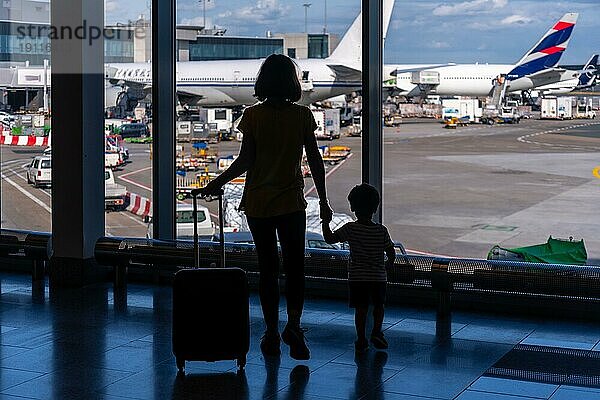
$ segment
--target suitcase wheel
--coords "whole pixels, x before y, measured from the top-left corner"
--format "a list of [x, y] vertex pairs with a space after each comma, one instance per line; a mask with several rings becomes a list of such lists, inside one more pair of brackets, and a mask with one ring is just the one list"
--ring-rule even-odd
[[177, 357], [176, 359], [176, 363], [178, 370], [179, 373], [183, 373], [185, 369], [185, 359], [184, 359]]
[[245, 355], [240, 357], [237, 360], [237, 366], [239, 370], [243, 370], [246, 364], [246, 357]]

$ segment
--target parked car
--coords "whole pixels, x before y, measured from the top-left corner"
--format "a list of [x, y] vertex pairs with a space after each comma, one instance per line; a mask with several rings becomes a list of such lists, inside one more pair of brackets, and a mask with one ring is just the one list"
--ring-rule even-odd
[[143, 123], [127, 123], [129, 124], [124, 124], [120, 126], [120, 134], [122, 138], [141, 137], [146, 137], [150, 136], [150, 132], [148, 126]]
[[[323, 236], [318, 233], [312, 232], [306, 232], [305, 247], [308, 248], [313, 248], [335, 250], [340, 249], [334, 245], [326, 243]], [[254, 243], [253, 238], [251, 232], [247, 231], [240, 231], [238, 232], [225, 232], [225, 242], [231, 243], [252, 244]], [[214, 241], [218, 241], [220, 240], [218, 232], [213, 235], [212, 240]]]
[[112, 170], [106, 167], [104, 172], [105, 180], [105, 210], [113, 210], [117, 211], [122, 209], [124, 205], [127, 192], [126, 187], [115, 182], [114, 174]]
[[[176, 213], [176, 235], [178, 239], [193, 239], [193, 206], [190, 204], [177, 204]], [[198, 228], [198, 234], [201, 239], [209, 239], [214, 235], [215, 231], [214, 225], [211, 220], [208, 208], [198, 205], [198, 212], [197, 216]], [[152, 238], [153, 228], [152, 220], [150, 217], [148, 220], [147, 238]]]
[[27, 178], [27, 182], [34, 185], [34, 187], [47, 186], [51, 186], [51, 157], [47, 156], [37, 156], [33, 158], [30, 164], [27, 168], [26, 174]]

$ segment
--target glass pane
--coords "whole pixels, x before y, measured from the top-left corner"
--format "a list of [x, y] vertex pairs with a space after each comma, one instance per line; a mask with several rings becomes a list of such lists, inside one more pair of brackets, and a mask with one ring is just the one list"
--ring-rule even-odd
[[[343, 8], [323, 2], [315, 3], [307, 9], [300, 4], [246, 0], [237, 3], [215, 0], [188, 1], [180, 0], [177, 5], [178, 39], [177, 89], [179, 93], [177, 111], [176, 143], [177, 197], [179, 204], [191, 204], [189, 193], [192, 188], [204, 185], [230, 165], [238, 154], [243, 134], [236, 128], [245, 108], [258, 102], [253, 95], [255, 80], [264, 58], [272, 54], [287, 54], [294, 58], [298, 66], [302, 91], [300, 103], [310, 107], [318, 125], [318, 143], [325, 158], [327, 174], [332, 174], [329, 193], [337, 212], [335, 226], [351, 219], [346, 198], [348, 189], [360, 181], [360, 157], [354, 156], [360, 147], [359, 121], [360, 111], [358, 92], [361, 88], [360, 75], [360, 48], [355, 41], [360, 35], [356, 26], [350, 34], [345, 34], [360, 13], [360, 1], [343, 2]], [[249, 229], [244, 214], [238, 211], [245, 178], [241, 178], [226, 186], [225, 211], [225, 229], [245, 232]], [[308, 230], [321, 234], [316, 193], [305, 158], [300, 164], [308, 203]], [[342, 40], [344, 44], [335, 64], [345, 64], [335, 71], [329, 67], [326, 59]], [[216, 202], [200, 202], [201, 206], [206, 207], [216, 226], [217, 208]], [[331, 22], [325, 20], [326, 14]]]
[[137, 0], [126, 4], [108, 0], [105, 4], [106, 33], [105, 46], [105, 169], [105, 222], [107, 235], [130, 237], [143, 237], [152, 235], [151, 217], [152, 213], [152, 118], [151, 95], [152, 80], [151, 45], [151, 1]]
[[[417, 7], [410, 3], [397, 1], [385, 48], [386, 75], [384, 85], [388, 98], [384, 105], [384, 170], [384, 217], [393, 239], [402, 242], [408, 252], [485, 259], [496, 244], [507, 249], [546, 243], [549, 237], [576, 240], [584, 238], [589, 262], [598, 263], [600, 244], [597, 240], [600, 224], [594, 213], [599, 180], [592, 174], [598, 163], [600, 127], [573, 118], [591, 118], [599, 105], [598, 93], [577, 85], [578, 80], [565, 81], [578, 76], [590, 54], [585, 44], [577, 39], [593, 36], [593, 28], [586, 25], [588, 8], [579, 9], [579, 22], [568, 13], [574, 11], [569, 3], [555, 3], [552, 12], [534, 20], [521, 14], [520, 2], [501, 2], [490, 8], [483, 4], [469, 3], [469, 10], [461, 8], [468, 3], [421, 4]], [[554, 74], [553, 66], [566, 69], [565, 75]]]
[[1, 177], [2, 217], [1, 225], [3, 229], [15, 229], [45, 231], [51, 231], [51, 212], [52, 190], [50, 158], [45, 155], [48, 148], [50, 129], [50, 78], [51, 56], [48, 29], [50, 25], [50, 3], [46, 1], [4, 1], [0, 10], [0, 101], [0, 160], [2, 167]]

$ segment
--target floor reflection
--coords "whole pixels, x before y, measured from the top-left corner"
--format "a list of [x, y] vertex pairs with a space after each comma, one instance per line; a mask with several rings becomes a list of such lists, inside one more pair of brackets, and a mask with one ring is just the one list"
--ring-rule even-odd
[[380, 400], [384, 399], [384, 393], [375, 389], [380, 387], [382, 383], [382, 377], [385, 366], [387, 362], [388, 356], [387, 352], [378, 351], [374, 352], [369, 352], [357, 353], [355, 356], [356, 372], [353, 398], [360, 398], [368, 394], [368, 399]]
[[246, 376], [243, 370], [237, 373], [227, 372], [228, 373], [185, 374], [177, 374], [173, 384], [172, 400], [191, 399], [204, 399], [241, 400], [245, 400], [249, 399], [249, 390]]

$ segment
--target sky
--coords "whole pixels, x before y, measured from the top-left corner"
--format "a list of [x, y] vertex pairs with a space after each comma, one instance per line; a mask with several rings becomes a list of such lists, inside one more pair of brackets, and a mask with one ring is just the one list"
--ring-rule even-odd
[[[384, 59], [386, 63], [487, 63], [513, 63], [520, 59], [565, 12], [578, 12], [580, 15], [568, 48], [561, 60], [561, 64], [584, 64], [593, 52], [600, 52], [600, 0], [557, 1], [553, 0], [470, 0], [466, 1], [396, 0], [386, 42]], [[309, 33], [323, 32], [325, 9], [327, 3], [327, 31], [342, 35], [359, 13], [360, 0], [177, 0], [177, 23], [182, 24], [203, 24], [203, 8], [202, 1], [206, 1], [206, 13], [207, 25], [225, 28], [228, 35], [255, 36], [265, 36], [266, 32], [303, 32], [305, 21], [303, 3], [310, 3], [307, 20]], [[126, 22], [143, 14], [149, 16], [150, 0], [105, 0], [107, 23]]]

